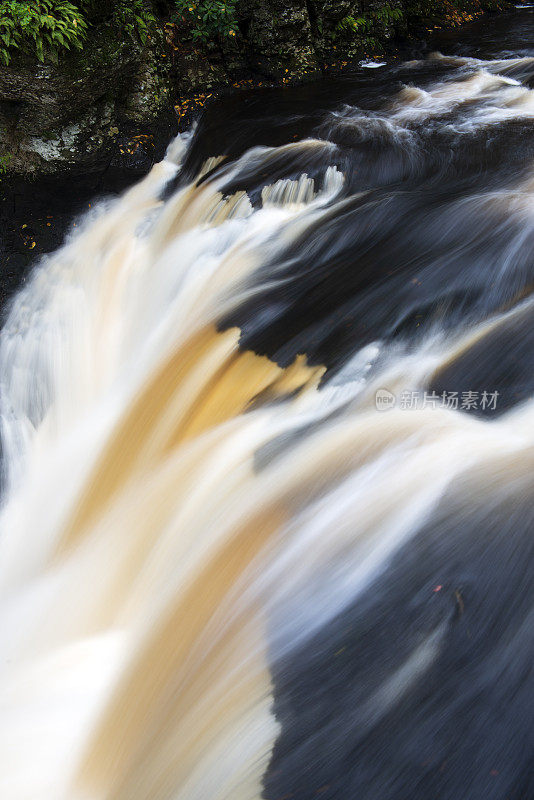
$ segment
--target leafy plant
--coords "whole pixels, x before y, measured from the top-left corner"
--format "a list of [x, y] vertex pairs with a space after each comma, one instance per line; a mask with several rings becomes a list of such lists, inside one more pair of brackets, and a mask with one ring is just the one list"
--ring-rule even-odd
[[195, 39], [206, 41], [235, 36], [237, 27], [236, 8], [237, 0], [181, 0], [176, 0], [176, 16], [192, 26], [192, 35]]
[[336, 28], [336, 32], [363, 32], [370, 28], [372, 23], [367, 17], [361, 16], [356, 18], [350, 15], [340, 20]]
[[365, 34], [371, 31], [379, 32], [388, 26], [403, 19], [404, 13], [402, 9], [389, 6], [385, 6], [375, 11], [371, 11], [357, 17], [349, 15], [340, 20], [336, 28], [334, 35], [341, 33], [351, 33]]
[[9, 154], [0, 155], [0, 175], [4, 174], [7, 172], [9, 164], [11, 160], [12, 156], [8, 153]]
[[402, 9], [400, 8], [388, 6], [384, 6], [376, 11], [374, 15], [375, 21], [384, 26], [389, 25], [395, 22], [399, 22], [403, 19], [404, 13]]
[[78, 8], [66, 0], [27, 0], [23, 3], [16, 0], [1, 0], [0, 5], [0, 62], [7, 66], [15, 50], [23, 50], [35, 53], [40, 61], [44, 62], [45, 58], [56, 61], [61, 50], [72, 48], [81, 49], [86, 35], [87, 24], [83, 15]]
[[118, 0], [113, 16], [113, 23], [122, 29], [127, 34], [133, 38], [138, 37], [143, 45], [149, 36], [154, 31], [156, 24], [156, 19], [145, 0]]

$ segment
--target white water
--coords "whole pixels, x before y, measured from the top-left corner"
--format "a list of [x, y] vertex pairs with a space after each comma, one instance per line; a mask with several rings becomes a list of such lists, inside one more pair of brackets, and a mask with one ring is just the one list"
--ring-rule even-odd
[[[395, 392], [425, 386], [434, 371], [486, 331], [487, 322], [454, 338], [437, 333], [412, 352], [378, 342], [354, 356], [334, 384], [318, 385], [325, 368], [308, 366], [305, 353], [284, 370], [265, 357], [239, 350], [239, 330], [217, 331], [218, 320], [256, 292], [263, 279], [262, 266], [335, 204], [344, 180], [330, 167], [319, 186], [306, 176], [264, 187], [261, 207], [254, 209], [245, 193], [223, 198], [220, 186], [249, 163], [268, 165], [281, 149], [256, 148], [200, 186], [189, 185], [162, 204], [160, 190], [177, 172], [186, 142], [177, 141], [148, 177], [121, 198], [99, 207], [60, 251], [46, 260], [17, 298], [2, 335], [3, 417], [7, 495], [0, 522], [0, 796], [9, 800], [236, 800], [257, 798], [279, 726], [272, 713], [270, 666], [356, 599], [433, 512], [446, 490], [472, 473], [482, 477], [457, 493], [464, 505], [508, 491], [501, 477], [530, 486], [534, 455], [533, 403], [490, 423], [446, 410], [376, 412], [374, 394], [383, 385]], [[486, 67], [461, 81], [424, 90], [404, 89], [388, 110], [388, 124], [399, 126], [477, 101], [481, 109], [469, 115], [473, 126], [532, 112], [532, 92]], [[368, 719], [379, 719], [436, 657], [442, 641], [438, 630], [369, 699]], [[518, 197], [532, 210], [532, 186], [528, 183], [495, 200], [513, 206]], [[333, 147], [324, 141], [308, 140], [285, 147], [321, 152]], [[368, 375], [379, 353], [383, 367]]]

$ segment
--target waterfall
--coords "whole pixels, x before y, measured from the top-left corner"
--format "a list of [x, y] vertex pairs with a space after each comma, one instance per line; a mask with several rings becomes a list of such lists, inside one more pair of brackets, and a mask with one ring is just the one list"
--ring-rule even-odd
[[529, 53], [488, 59], [440, 55], [390, 68], [401, 81], [379, 102], [337, 104], [294, 141], [203, 153], [202, 128], [177, 138], [147, 176], [119, 198], [97, 202], [59, 250], [41, 261], [14, 300], [0, 337], [4, 495], [0, 524], [0, 795], [7, 800], [265, 800], [322, 798], [380, 800], [530, 797], [525, 767], [532, 754], [524, 708], [532, 688], [534, 469], [533, 348], [534, 191], [532, 138], [534, 58]]

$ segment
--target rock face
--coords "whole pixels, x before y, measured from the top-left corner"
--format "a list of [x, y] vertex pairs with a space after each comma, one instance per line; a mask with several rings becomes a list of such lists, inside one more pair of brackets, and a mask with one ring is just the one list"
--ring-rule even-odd
[[293, 0], [289, 3], [285, 0], [250, 0], [242, 3], [240, 9], [240, 25], [250, 65], [260, 73], [280, 77], [287, 73], [299, 77], [319, 71], [309, 10], [307, 0]]
[[[139, 165], [161, 156], [162, 148], [178, 125], [173, 108], [185, 96], [199, 94], [253, 76], [271, 79], [314, 77], [334, 61], [379, 51], [396, 32], [409, 30], [407, 0], [238, 0], [236, 36], [199, 44], [185, 21], [165, 25], [173, 18], [174, 0], [146, 0], [159, 23], [145, 43], [111, 22], [110, 11], [119, 0], [86, 0], [84, 8], [91, 24], [83, 51], [68, 52], [57, 63], [40, 64], [34, 57], [17, 55], [0, 73], [0, 172], [15, 174], [54, 174], [73, 169], [84, 172], [103, 169], [109, 164]], [[446, 13], [444, 0], [425, 0], [435, 11], [434, 22]], [[391, 8], [398, 12], [393, 23], [391, 19]]]
[[89, 168], [102, 161], [113, 149], [114, 139], [121, 130], [139, 125], [149, 127], [170, 106], [171, 86], [170, 71], [165, 63], [159, 66], [163, 49], [162, 37], [145, 48], [131, 38], [120, 40], [108, 26], [93, 26], [83, 51], [68, 52], [57, 64], [42, 64], [28, 57], [19, 57], [0, 73], [0, 156], [3, 155], [11, 172], [41, 173], [56, 172], [74, 166]]

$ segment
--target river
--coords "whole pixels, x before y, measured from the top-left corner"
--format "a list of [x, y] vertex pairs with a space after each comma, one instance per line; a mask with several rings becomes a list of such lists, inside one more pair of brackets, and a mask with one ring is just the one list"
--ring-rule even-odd
[[0, 519], [0, 797], [15, 800], [532, 800], [534, 657], [534, 59], [532, 7], [440, 35], [440, 50], [359, 70], [311, 85], [251, 91], [213, 103], [195, 128], [171, 141], [165, 159], [120, 196], [94, 201], [58, 249], [41, 258], [11, 302], [0, 338], [1, 404], [4, 502]]

